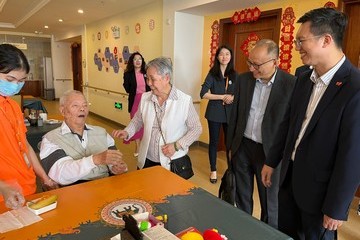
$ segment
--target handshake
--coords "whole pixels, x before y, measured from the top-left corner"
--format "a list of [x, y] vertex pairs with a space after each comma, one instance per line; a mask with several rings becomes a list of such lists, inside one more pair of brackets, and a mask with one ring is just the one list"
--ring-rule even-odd
[[128, 170], [127, 164], [123, 161], [122, 156], [123, 155], [120, 151], [116, 150], [106, 150], [106, 151], [93, 155], [93, 161], [95, 165], [108, 165], [112, 173], [118, 175], [116, 174], [121, 174], [127, 172]]

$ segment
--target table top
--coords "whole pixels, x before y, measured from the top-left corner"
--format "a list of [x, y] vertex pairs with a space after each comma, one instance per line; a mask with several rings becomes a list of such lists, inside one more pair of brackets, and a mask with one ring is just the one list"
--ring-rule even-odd
[[[119, 211], [120, 203], [134, 201], [122, 209], [133, 211], [149, 210], [153, 215], [168, 214], [168, 222], [167, 227], [169, 231], [176, 233], [189, 227], [194, 227], [201, 231], [211, 228], [216, 228], [230, 239], [277, 239], [290, 239], [289, 237], [225, 202], [219, 199], [202, 189], [159, 166], [126, 173], [118, 176], [114, 176], [50, 191], [46, 193], [40, 193], [28, 196], [26, 200], [33, 200], [45, 194], [58, 194], [58, 203], [56, 209], [41, 215], [43, 220], [29, 226], [0, 235], [0, 239], [5, 240], [16, 239], [20, 236], [27, 237], [25, 239], [59, 239], [107, 239], [119, 233], [123, 227], [114, 216], [124, 211]], [[0, 214], [6, 211], [4, 204], [0, 202]]]

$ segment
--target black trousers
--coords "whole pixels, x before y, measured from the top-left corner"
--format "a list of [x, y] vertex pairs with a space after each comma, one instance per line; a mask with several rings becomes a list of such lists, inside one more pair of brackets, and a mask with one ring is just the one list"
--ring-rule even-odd
[[261, 171], [265, 160], [265, 156], [262, 144], [257, 143], [249, 139], [244, 137], [239, 149], [233, 155], [231, 162], [234, 170], [236, 183], [236, 206], [251, 215], [253, 214], [253, 209], [254, 175], [256, 180], [258, 188], [258, 192], [261, 208], [261, 221], [267, 223], [277, 229], [278, 219], [278, 192], [279, 170], [275, 169], [272, 180], [273, 185], [269, 188], [264, 187], [261, 180]]
[[321, 213], [321, 209], [319, 209], [319, 213], [315, 214], [305, 212], [300, 209], [297, 204], [294, 198], [293, 191], [292, 181], [293, 161], [289, 160], [290, 161], [287, 173], [283, 183], [280, 187], [279, 192], [279, 230], [293, 238], [295, 240], [332, 240], [336, 237], [334, 231], [325, 230], [322, 226], [323, 220], [323, 214]]

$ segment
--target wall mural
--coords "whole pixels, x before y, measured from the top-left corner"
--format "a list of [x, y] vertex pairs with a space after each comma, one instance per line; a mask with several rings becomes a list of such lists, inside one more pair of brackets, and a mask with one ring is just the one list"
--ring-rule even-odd
[[118, 26], [112, 26], [111, 28], [112, 34], [114, 39], [119, 39], [120, 37], [120, 27]]
[[[112, 52], [110, 51], [110, 47], [106, 47], [104, 52], [102, 52], [100, 48], [94, 55], [94, 62], [96, 66], [97, 64], [98, 71], [104, 71], [109, 72], [111, 67], [115, 73], [118, 73], [120, 68], [125, 69], [128, 61], [132, 53], [129, 51], [129, 47], [128, 46], [124, 46], [120, 55], [118, 53], [118, 48], [116, 47], [115, 46]], [[133, 52], [138, 51], [139, 51], [139, 47], [135, 46]]]

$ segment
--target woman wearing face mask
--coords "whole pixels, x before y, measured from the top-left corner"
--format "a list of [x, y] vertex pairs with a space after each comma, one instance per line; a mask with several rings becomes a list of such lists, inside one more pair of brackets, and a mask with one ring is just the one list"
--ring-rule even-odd
[[[0, 44], [0, 129], [1, 133], [0, 138], [0, 182], [7, 183], [10, 187], [13, 185], [19, 186], [20, 190], [16, 191], [7, 191], [14, 194], [3, 194], [4, 196], [0, 196], [0, 201], [4, 200], [8, 202], [9, 198], [13, 198], [15, 193], [19, 192], [25, 195], [33, 194], [36, 190], [36, 179], [35, 172], [42, 182], [44, 187], [48, 189], [56, 188], [57, 184], [50, 179], [42, 168], [34, 151], [26, 138], [26, 129], [22, 112], [18, 104], [9, 97], [21, 92], [20, 91], [24, 84], [30, 69], [29, 64], [23, 52], [12, 45], [8, 44]], [[3, 186], [2, 189], [8, 189]]]
[[234, 97], [233, 86], [236, 79], [236, 73], [234, 69], [234, 63], [231, 49], [224, 45], [218, 48], [215, 55], [214, 64], [210, 70], [202, 86], [200, 93], [200, 97], [209, 100], [206, 111], [205, 116], [208, 122], [209, 134], [209, 148], [208, 150], [210, 166], [210, 182], [214, 184], [217, 182], [216, 162], [217, 160], [217, 148], [219, 140], [221, 126], [223, 129], [224, 134], [226, 134], [227, 128], [227, 122], [229, 121], [232, 104]]
[[[128, 111], [132, 120], [138, 108], [142, 94], [145, 92], [150, 91], [150, 87], [146, 83], [146, 72], [145, 67], [146, 63], [142, 55], [138, 52], [134, 52], [130, 57], [126, 68], [124, 72], [124, 76], [123, 77], [124, 81], [123, 85], [126, 91], [129, 95], [128, 100]], [[124, 139], [124, 143], [130, 143], [130, 141], [135, 141], [136, 145], [135, 144], [135, 149], [134, 156], [137, 157], [139, 149], [140, 141], [143, 135], [143, 128], [141, 128], [130, 140], [126, 141]]]

